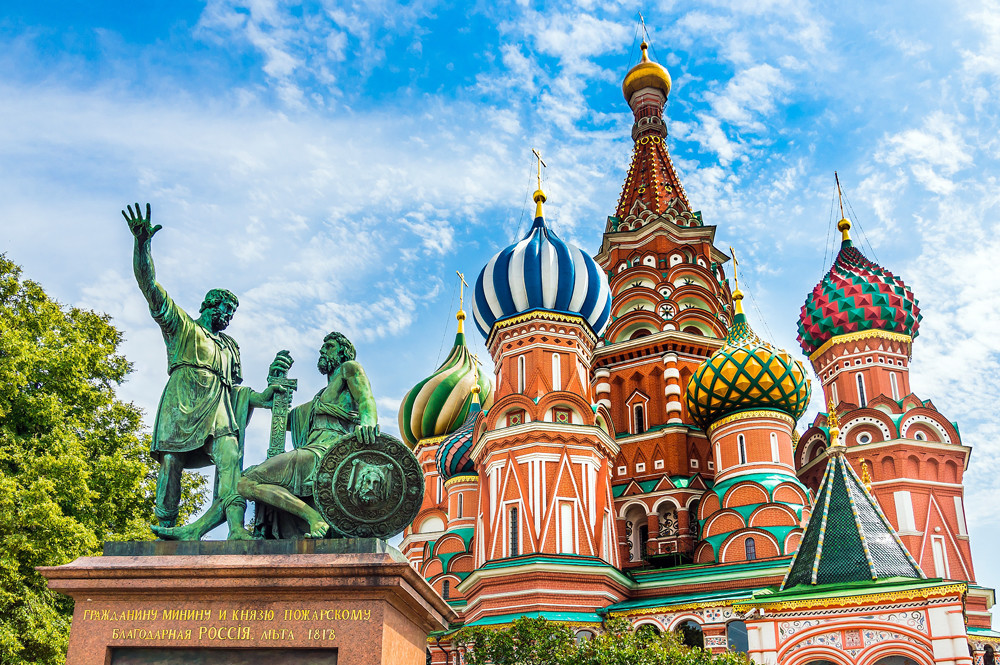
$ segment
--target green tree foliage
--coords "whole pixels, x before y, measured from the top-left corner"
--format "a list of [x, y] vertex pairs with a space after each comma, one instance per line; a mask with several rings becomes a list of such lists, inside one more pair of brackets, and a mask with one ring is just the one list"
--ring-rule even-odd
[[[123, 337], [105, 314], [61, 305], [47, 296], [38, 284], [21, 278], [21, 269], [0, 254], [0, 661], [6, 665], [63, 663], [73, 601], [48, 591], [43, 577], [34, 570], [36, 566], [62, 565], [82, 556], [98, 554], [103, 541], [151, 539], [155, 469], [151, 469], [148, 434], [143, 432], [140, 409], [115, 397], [115, 390], [132, 368], [118, 350]], [[200, 509], [206, 483], [203, 477], [188, 473], [186, 512]]]
[[658, 633], [646, 626], [635, 629], [628, 620], [620, 617], [608, 619], [603, 629], [590, 640], [576, 642], [573, 632], [565, 625], [539, 618], [522, 617], [508, 627], [497, 629], [475, 627], [462, 629], [457, 636], [457, 642], [466, 648], [465, 661], [470, 665], [746, 665], [747, 659], [744, 654], [736, 653], [711, 654], [708, 650], [685, 646], [679, 636], [671, 633]]

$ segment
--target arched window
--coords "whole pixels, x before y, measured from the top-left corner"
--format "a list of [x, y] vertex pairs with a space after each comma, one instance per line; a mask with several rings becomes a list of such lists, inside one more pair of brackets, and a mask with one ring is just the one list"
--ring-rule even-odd
[[445, 600], [450, 598], [450, 580], [444, 580], [442, 584], [442, 596]]
[[755, 542], [754, 538], [750, 537], [744, 541], [745, 547], [745, 557], [747, 561], [754, 561], [756, 558], [756, 551]]
[[525, 389], [526, 362], [525, 357], [522, 355], [517, 358], [517, 393], [523, 393]]
[[746, 449], [745, 438], [743, 434], [739, 434], [737, 440], [738, 444], [739, 462], [741, 465], [747, 463], [747, 456]]
[[701, 626], [696, 622], [691, 619], [680, 624], [675, 628], [675, 632], [680, 636], [682, 642], [687, 646], [697, 648], [704, 648], [704, 636]]
[[894, 372], [890, 372], [889, 376], [891, 391], [894, 400], [899, 400], [899, 393], [896, 375]]
[[556, 353], [552, 353], [552, 385], [553, 391], [562, 391], [561, 374], [561, 365], [560, 354]]
[[641, 434], [645, 432], [645, 419], [643, 405], [636, 405], [634, 408], [634, 419], [635, 423], [634, 430], [634, 434]]
[[576, 643], [579, 644], [591, 640], [595, 635], [593, 631], [587, 630], [579, 630], [575, 635]]
[[456, 517], [460, 519], [463, 515], [464, 494], [459, 493], [456, 500]]
[[983, 658], [984, 665], [995, 665], [995, 653], [993, 647], [990, 645], [986, 645], [984, 651], [984, 660]]
[[683, 328], [682, 332], [694, 335], [702, 336], [704, 333], [698, 328], [694, 326], [688, 326]]
[[860, 372], [856, 374], [856, 378], [858, 389], [859, 407], [865, 407], [867, 402], [866, 397], [865, 384], [863, 375]]
[[509, 510], [509, 556], [517, 556], [519, 553], [519, 529], [518, 510], [516, 505]]
[[877, 660], [874, 665], [917, 665], [916, 661], [902, 655], [890, 655]]
[[770, 436], [771, 451], [772, 457], [772, 461], [776, 462], [780, 462], [780, 458], [778, 442], [777, 434], [771, 431]]
[[730, 621], [726, 626], [727, 645], [729, 651], [733, 652], [746, 653], [749, 649], [747, 628], [743, 621]]
[[838, 392], [836, 382], [831, 385], [831, 394], [832, 400], [835, 406], [839, 404]]

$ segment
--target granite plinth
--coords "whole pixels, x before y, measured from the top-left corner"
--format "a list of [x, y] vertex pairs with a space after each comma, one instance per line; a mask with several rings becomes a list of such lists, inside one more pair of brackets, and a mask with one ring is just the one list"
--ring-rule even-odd
[[[48, 579], [50, 588], [75, 598], [67, 665], [112, 665], [116, 663], [228, 663], [234, 653], [245, 662], [266, 662], [270, 665], [312, 662], [334, 662], [340, 665], [421, 665], [425, 660], [427, 633], [442, 629], [457, 618], [449, 606], [406, 561], [396, 549], [376, 538], [310, 541], [178, 542], [107, 543], [104, 557], [83, 557], [67, 565], [39, 569]], [[332, 660], [317, 657], [321, 653], [332, 656]]]

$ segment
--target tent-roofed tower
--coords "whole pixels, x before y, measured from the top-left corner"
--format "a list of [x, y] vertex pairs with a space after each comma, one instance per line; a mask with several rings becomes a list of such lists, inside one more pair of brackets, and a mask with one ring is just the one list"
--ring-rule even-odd
[[[595, 259], [608, 276], [612, 297], [611, 320], [595, 353], [593, 385], [598, 402], [609, 409], [622, 450], [616, 462], [613, 482], [618, 488], [618, 540], [625, 567], [642, 566], [648, 557], [670, 556], [679, 562], [690, 561], [698, 540], [697, 526], [689, 516], [716, 468], [706, 435], [695, 426], [682, 400], [684, 388], [698, 365], [722, 346], [733, 317], [731, 292], [722, 266], [730, 258], [713, 244], [717, 228], [705, 225], [700, 214], [692, 210], [669, 154], [664, 108], [673, 84], [665, 68], [649, 59], [647, 43], [643, 41], [640, 61], [626, 73], [621, 89], [633, 115], [631, 160], [618, 202], [605, 227], [601, 249]], [[629, 498], [647, 483], [658, 486], [641, 507]]]

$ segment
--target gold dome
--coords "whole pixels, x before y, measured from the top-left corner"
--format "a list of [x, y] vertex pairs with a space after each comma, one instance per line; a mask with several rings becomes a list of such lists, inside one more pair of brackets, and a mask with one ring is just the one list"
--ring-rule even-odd
[[648, 45], [644, 40], [641, 44], [642, 55], [640, 63], [630, 70], [623, 81], [622, 89], [626, 101], [630, 102], [632, 95], [637, 91], [643, 88], [650, 87], [658, 89], [663, 92], [665, 97], [669, 95], [671, 87], [671, 79], [665, 68], [658, 64], [649, 60], [647, 52]]

